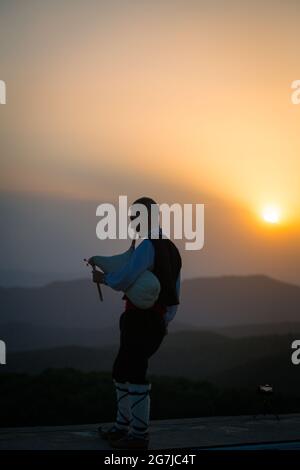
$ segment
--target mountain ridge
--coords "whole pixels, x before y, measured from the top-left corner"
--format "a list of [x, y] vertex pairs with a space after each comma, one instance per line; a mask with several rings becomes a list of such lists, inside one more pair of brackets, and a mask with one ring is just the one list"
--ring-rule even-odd
[[[254, 387], [261, 383], [271, 383], [281, 390], [288, 390], [292, 388], [300, 393], [299, 369], [291, 363], [291, 335], [273, 335], [259, 337], [229, 338], [218, 334], [194, 331], [174, 333], [167, 335], [156, 355], [150, 358], [149, 373], [157, 376], [180, 377], [196, 380], [208, 381], [215, 384], [227, 387]], [[100, 346], [96, 348], [76, 346], [77, 345], [19, 352], [7, 352], [7, 365], [1, 368], [1, 373], [28, 373], [35, 374], [50, 368], [72, 368], [87, 372], [98, 371], [111, 371], [113, 362], [117, 353], [118, 345], [109, 346]], [[300, 338], [300, 330], [296, 333]]]
[[[264, 275], [236, 276], [203, 277], [183, 281], [181, 291], [181, 303], [174, 321], [188, 324], [195, 327], [214, 329], [223, 327], [261, 324], [295, 323], [299, 322], [300, 302], [300, 286], [276, 280]], [[96, 287], [88, 278], [75, 280], [53, 282], [42, 287], [0, 287], [0, 300], [1, 308], [0, 325], [6, 323], [31, 323], [35, 325], [46, 326], [86, 328], [96, 328], [117, 327], [119, 315], [123, 310], [122, 293], [113, 291], [106, 286], [103, 286], [104, 303], [100, 303]]]

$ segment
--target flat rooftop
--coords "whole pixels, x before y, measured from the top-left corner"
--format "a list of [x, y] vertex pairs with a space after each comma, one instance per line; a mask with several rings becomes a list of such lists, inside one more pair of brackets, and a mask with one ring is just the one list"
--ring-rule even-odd
[[[281, 448], [300, 448], [300, 414], [291, 414], [287, 415], [281, 415], [279, 420], [272, 416], [257, 417], [247, 416], [209, 417], [190, 419], [157, 420], [151, 422], [150, 430], [151, 434], [150, 449], [156, 450], [160, 449], [207, 448], [223, 446], [246, 448], [250, 447], [259, 448], [263, 443], [267, 443], [268, 447], [275, 448], [281, 443]], [[108, 443], [100, 438], [97, 432], [97, 424], [55, 426], [16, 428], [0, 428], [0, 450], [110, 450]]]

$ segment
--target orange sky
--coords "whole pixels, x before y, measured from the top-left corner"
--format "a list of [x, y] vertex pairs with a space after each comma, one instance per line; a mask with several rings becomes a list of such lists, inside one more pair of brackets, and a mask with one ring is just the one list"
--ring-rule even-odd
[[244, 209], [255, 223], [254, 230], [269, 236], [270, 230], [259, 218], [265, 204], [274, 203], [281, 207], [282, 223], [276, 230], [283, 238], [299, 229], [300, 215], [300, 106], [291, 105], [291, 82], [300, 78], [299, 55], [297, 49], [299, 38], [300, 5], [291, 0], [285, 1], [172, 1], [61, 1], [41, 2], [29, 0], [25, 2], [2, 2], [0, 8], [0, 77], [7, 83], [7, 105], [0, 108], [1, 169], [0, 190], [42, 192], [47, 195], [77, 199], [113, 199], [122, 194], [145, 192], [176, 201], [178, 197], [193, 202], [220, 200]]

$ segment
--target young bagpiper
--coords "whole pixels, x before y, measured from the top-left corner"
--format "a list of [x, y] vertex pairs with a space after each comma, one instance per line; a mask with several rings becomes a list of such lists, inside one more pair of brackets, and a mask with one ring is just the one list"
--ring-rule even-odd
[[[147, 449], [149, 444], [149, 435], [148, 430], [150, 410], [150, 394], [151, 386], [146, 377], [148, 365], [148, 359], [156, 352], [167, 333], [167, 325], [175, 316], [179, 302], [181, 257], [177, 248], [171, 240], [163, 236], [160, 228], [153, 239], [153, 228], [151, 231], [151, 205], [158, 206], [152, 198], [142, 197], [133, 204], [143, 204], [147, 208], [149, 230], [148, 235], [133, 252], [130, 260], [124, 268], [119, 271], [104, 275], [99, 271], [94, 273], [93, 280], [108, 285], [114, 290], [126, 292], [127, 288], [146, 270], [151, 270], [160, 282], [160, 293], [157, 301], [151, 308], [141, 309], [132, 304], [124, 294], [125, 304], [125, 309], [120, 318], [120, 347], [113, 366], [113, 377], [117, 398], [117, 414], [115, 423], [112, 428], [105, 430], [100, 426], [99, 431], [102, 437], [108, 440], [113, 447], [122, 449]], [[93, 265], [93, 257], [88, 261]]]

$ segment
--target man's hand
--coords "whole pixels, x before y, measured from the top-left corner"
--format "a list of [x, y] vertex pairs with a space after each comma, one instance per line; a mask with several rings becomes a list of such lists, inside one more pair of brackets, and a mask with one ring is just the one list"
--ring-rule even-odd
[[94, 267], [95, 265], [93, 258], [94, 257], [91, 257], [87, 259], [85, 257], [84, 261], [91, 266]]
[[106, 284], [105, 283], [104, 279], [105, 275], [103, 272], [98, 271], [94, 271], [93, 274], [93, 282], [98, 283]]

